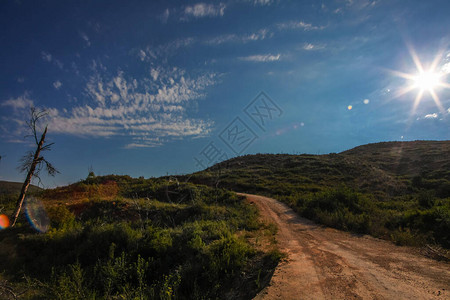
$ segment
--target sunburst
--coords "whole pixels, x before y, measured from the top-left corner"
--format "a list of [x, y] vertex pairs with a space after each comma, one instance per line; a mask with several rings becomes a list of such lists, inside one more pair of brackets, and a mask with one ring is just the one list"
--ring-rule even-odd
[[435, 57], [429, 67], [425, 69], [417, 54], [412, 47], [408, 47], [412, 59], [415, 65], [417, 72], [412, 74], [396, 71], [390, 71], [400, 77], [407, 79], [408, 83], [403, 87], [399, 91], [395, 96], [398, 97], [417, 89], [417, 93], [415, 97], [411, 115], [415, 114], [417, 108], [421, 101], [425, 95], [429, 94], [441, 112], [445, 111], [439, 98], [437, 91], [442, 88], [450, 88], [450, 84], [444, 82], [444, 78], [447, 74], [438, 69], [439, 62], [441, 62], [444, 51], [440, 51]]

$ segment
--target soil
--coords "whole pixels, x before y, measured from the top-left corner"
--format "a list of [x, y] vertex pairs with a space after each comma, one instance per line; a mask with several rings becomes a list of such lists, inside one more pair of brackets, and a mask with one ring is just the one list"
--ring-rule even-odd
[[274, 223], [278, 226], [277, 239], [280, 250], [286, 254], [286, 259], [278, 265], [268, 285], [254, 299], [450, 299], [450, 263], [434, 260], [421, 255], [417, 248], [397, 246], [390, 242], [367, 236], [353, 234], [318, 225], [306, 219], [299, 217], [289, 206], [270, 198], [247, 194], [240, 194], [246, 196], [248, 200], [259, 208], [262, 218]]

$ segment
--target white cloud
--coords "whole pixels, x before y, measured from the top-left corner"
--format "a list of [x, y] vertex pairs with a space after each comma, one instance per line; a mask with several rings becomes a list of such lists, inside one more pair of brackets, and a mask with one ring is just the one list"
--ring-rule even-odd
[[280, 60], [281, 56], [280, 54], [273, 55], [271, 54], [268, 54], [264, 55], [255, 55], [243, 57], [238, 58], [241, 60], [255, 62], [271, 62]]
[[301, 29], [305, 31], [322, 30], [326, 27], [324, 26], [317, 26], [310, 24], [312, 23], [307, 23], [303, 21], [289, 21], [291, 22], [287, 22], [278, 24], [278, 28], [281, 29]]
[[436, 113], [431, 113], [433, 114], [428, 114], [424, 116], [424, 118], [429, 119], [434, 119], [438, 117], [438, 114]]
[[166, 8], [164, 12], [159, 16], [159, 18], [163, 24], [167, 23], [168, 20], [170, 15], [170, 12], [168, 8]]
[[101, 137], [122, 136], [131, 136], [131, 142], [127, 144], [126, 148], [148, 147], [156, 147], [169, 140], [175, 138], [204, 136], [210, 133], [213, 123], [207, 120], [196, 119], [188, 117], [187, 108], [190, 103], [204, 96], [204, 92], [207, 87], [216, 83], [215, 74], [208, 74], [193, 78], [186, 76], [185, 71], [177, 68], [167, 68], [159, 67], [153, 70], [151, 77], [138, 80], [120, 71], [113, 77], [103, 76], [98, 72], [93, 75], [86, 86], [86, 96], [92, 99], [92, 103], [88, 105], [77, 106], [67, 111], [60, 111], [55, 109], [51, 112], [49, 120], [49, 128], [52, 132], [83, 136]]
[[326, 47], [323, 45], [321, 45], [309, 43], [305, 43], [302, 47], [302, 49], [307, 51], [311, 51], [323, 49]]
[[7, 106], [11, 107], [15, 110], [22, 109], [27, 109], [33, 106], [34, 105], [32, 100], [30, 98], [28, 93], [26, 91], [24, 94], [16, 98], [11, 98], [1, 103], [1, 106]]
[[253, 0], [253, 4], [256, 5], [263, 6], [267, 6], [272, 4], [277, 1], [273, 0]]
[[[100, 62], [93, 61], [91, 66], [93, 74], [87, 82], [84, 95], [89, 103], [81, 105], [76, 104], [71, 108], [63, 109], [47, 108], [48, 116], [46, 121], [50, 132], [85, 137], [107, 137], [122, 136], [128, 139], [125, 148], [151, 147], [157, 147], [173, 139], [178, 139], [186, 137], [195, 138], [207, 135], [212, 131], [213, 121], [191, 117], [189, 108], [194, 107], [197, 100], [205, 96], [206, 88], [217, 83], [217, 74], [205, 74], [195, 77], [191, 77], [182, 69], [160, 65], [150, 69], [147, 77], [138, 79], [123, 71], [119, 71], [112, 77]], [[3, 117], [2, 121], [5, 125], [2, 131], [9, 140], [22, 136], [26, 131], [26, 125], [22, 119], [28, 108], [34, 104], [26, 92], [20, 97], [4, 101], [0, 106], [9, 106], [14, 108], [14, 112], [11, 116]], [[60, 86], [56, 81], [55, 87]]]
[[146, 56], [146, 52], [141, 49], [140, 51], [139, 49], [138, 55], [141, 61], [144, 61], [147, 55]]
[[449, 62], [445, 64], [441, 67], [441, 71], [445, 74], [450, 74], [450, 62]]
[[271, 32], [267, 29], [262, 29], [258, 31], [250, 34], [239, 35], [235, 34], [228, 34], [219, 36], [205, 41], [206, 44], [215, 45], [219, 45], [224, 43], [233, 42], [238, 42], [245, 43], [255, 41], [264, 40], [264, 39], [273, 37], [273, 33]]
[[62, 85], [62, 83], [58, 80], [53, 83], [54, 88], [58, 90]]
[[159, 74], [159, 72], [161, 72], [156, 69], [152, 68], [150, 72], [151, 76], [155, 82], [158, 78]]
[[41, 54], [43, 60], [49, 62], [53, 61], [52, 60], [52, 56], [51, 54], [44, 51], [42, 51]]
[[79, 33], [81, 38], [86, 42], [87, 47], [90, 47], [91, 43], [89, 37], [83, 32], [81, 32]]
[[185, 20], [191, 17], [198, 18], [204, 17], [208, 17], [223, 16], [225, 11], [226, 5], [222, 3], [218, 4], [218, 5], [203, 3], [197, 3], [197, 4], [190, 6], [186, 6], [185, 10], [184, 11], [184, 17], [181, 19]]
[[47, 52], [43, 51], [42, 50], [41, 55], [42, 59], [47, 62], [51, 63], [52, 62], [59, 68], [62, 70], [63, 68], [63, 63], [57, 59], [56, 59], [52, 56], [53, 55]]
[[154, 63], [161, 62], [161, 59], [166, 60], [166, 58], [174, 54], [181, 48], [185, 48], [191, 46], [195, 42], [195, 38], [188, 37], [186, 38], [182, 38], [174, 40], [168, 43], [153, 47], [148, 46], [144, 49], [138, 49], [136, 53], [137, 57], [142, 61], [145, 61]]
[[353, 9], [358, 10], [362, 10], [366, 8], [370, 8], [374, 7], [377, 3], [377, 1], [369, 0], [347, 0], [346, 6]]
[[58, 68], [62, 70], [63, 68], [63, 63], [60, 61], [56, 59], [53, 60], [55, 64]]

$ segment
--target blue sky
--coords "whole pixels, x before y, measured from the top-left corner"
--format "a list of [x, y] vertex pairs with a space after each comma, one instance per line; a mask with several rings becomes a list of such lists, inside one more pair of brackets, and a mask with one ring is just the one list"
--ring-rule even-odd
[[30, 106], [48, 110], [48, 141], [55, 143], [52, 151], [44, 154], [62, 172], [53, 178], [44, 177], [43, 184], [48, 187], [66, 184], [85, 178], [90, 167], [97, 174], [125, 174], [144, 177], [190, 173], [220, 160], [243, 154], [260, 153], [304, 153], [321, 154], [341, 151], [363, 144], [382, 141], [427, 139], [446, 140], [450, 139], [450, 90], [448, 86], [450, 69], [450, 5], [449, 1], [349, 0], [319, 1], [245, 0], [200, 2], [176, 1], [5, 1], [0, 2], [1, 59], [0, 118], [0, 180], [22, 181], [25, 176], [16, 170], [20, 157], [32, 148], [25, 124]]

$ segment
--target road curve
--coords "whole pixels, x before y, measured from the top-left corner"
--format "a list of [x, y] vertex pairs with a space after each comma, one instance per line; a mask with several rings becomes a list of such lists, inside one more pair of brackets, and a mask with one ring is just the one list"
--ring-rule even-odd
[[368, 236], [360, 236], [317, 225], [306, 219], [299, 217], [294, 211], [284, 204], [273, 199], [256, 195], [242, 194], [258, 207], [263, 218], [278, 225], [277, 241], [281, 251], [286, 252], [287, 258], [276, 269], [269, 285], [258, 294], [254, 299], [450, 299], [450, 264], [429, 259], [418, 254], [416, 250], [408, 247], [399, 247], [387, 241], [381, 240]]

